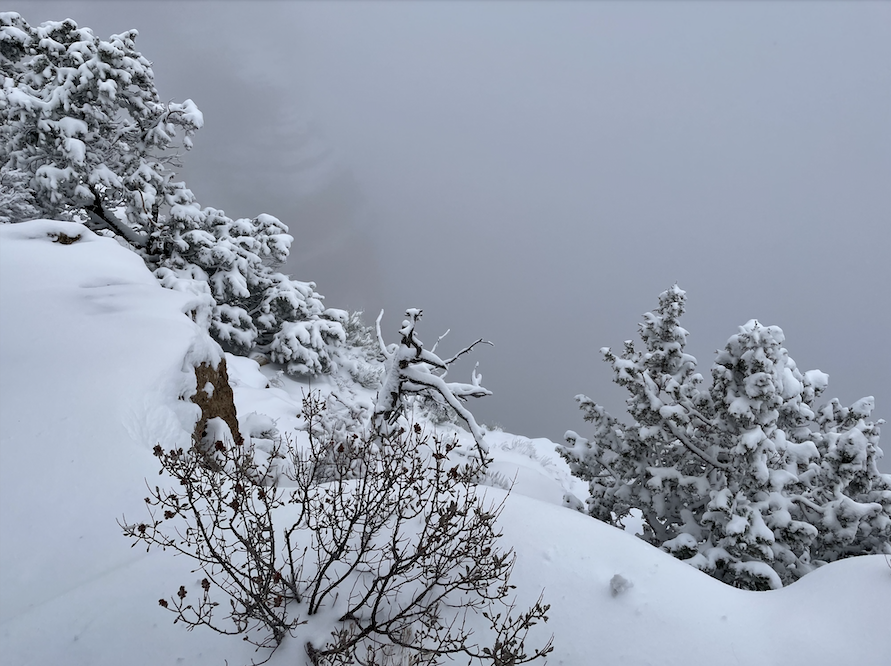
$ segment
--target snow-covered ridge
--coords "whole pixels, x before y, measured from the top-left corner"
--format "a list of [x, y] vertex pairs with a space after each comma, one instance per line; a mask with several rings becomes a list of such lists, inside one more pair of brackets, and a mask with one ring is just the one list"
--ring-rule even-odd
[[[0, 226], [0, 602], [0, 659], [7, 664], [244, 664], [259, 656], [237, 638], [176, 626], [156, 601], [196, 578], [188, 561], [160, 552], [131, 549], [115, 521], [123, 514], [136, 517], [144, 513], [145, 480], [156, 483], [158, 466], [150, 446], [186, 441], [198, 414], [195, 406], [178, 398], [195, 389], [191, 366], [219, 351], [188, 317], [189, 295], [162, 288], [135, 254], [74, 224], [49, 220]], [[886, 664], [891, 642], [887, 629], [891, 571], [883, 557], [858, 557], [827, 565], [785, 589], [761, 594], [729, 588], [633, 537], [561, 506], [563, 493], [577, 488], [549, 441], [489, 431], [493, 486], [516, 479], [501, 520], [505, 543], [519, 553], [513, 578], [521, 605], [532, 603], [543, 587], [556, 647], [549, 664], [769, 665]], [[275, 419], [282, 432], [296, 425], [301, 392], [309, 387], [245, 358], [226, 356], [242, 429], [250, 432], [254, 413]], [[300, 640], [289, 640], [269, 663], [300, 664], [304, 659]], [[506, 491], [488, 486], [484, 491], [497, 501]], [[312, 389], [331, 388], [315, 380]]]

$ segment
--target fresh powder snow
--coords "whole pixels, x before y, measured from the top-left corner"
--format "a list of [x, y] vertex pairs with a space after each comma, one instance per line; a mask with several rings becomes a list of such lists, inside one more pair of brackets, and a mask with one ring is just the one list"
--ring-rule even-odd
[[[194, 364], [218, 359], [222, 351], [189, 316], [195, 295], [163, 288], [133, 252], [74, 223], [41, 220], [0, 227], [0, 589], [0, 661], [18, 666], [237, 665], [263, 660], [268, 655], [233, 637], [175, 624], [157, 600], [202, 577], [189, 559], [131, 546], [116, 521], [145, 519], [146, 484], [162, 484], [152, 446], [186, 445], [199, 412], [187, 398], [196, 391]], [[812, 666], [827, 665], [888, 666], [891, 636], [888, 630], [891, 568], [882, 556], [855, 557], [826, 565], [783, 589], [767, 592], [742, 591], [723, 584], [626, 533], [573, 510], [586, 486], [572, 476], [550, 440], [527, 438], [481, 427], [493, 462], [479, 492], [498, 503], [513, 486], [500, 519], [504, 546], [516, 549], [517, 561], [512, 579], [520, 609], [534, 602], [541, 590], [550, 607], [548, 624], [536, 627], [529, 644], [540, 644], [553, 632], [555, 649], [546, 662], [553, 665], [757, 666]], [[278, 367], [226, 354], [242, 435], [258, 438], [275, 430], [286, 434], [301, 424], [297, 415], [304, 392], [337, 388], [331, 378], [314, 379], [311, 385], [283, 375]], [[270, 665], [306, 663], [299, 627], [271, 658]], [[466, 449], [474, 446], [472, 435], [451, 425], [427, 426], [457, 433]]]

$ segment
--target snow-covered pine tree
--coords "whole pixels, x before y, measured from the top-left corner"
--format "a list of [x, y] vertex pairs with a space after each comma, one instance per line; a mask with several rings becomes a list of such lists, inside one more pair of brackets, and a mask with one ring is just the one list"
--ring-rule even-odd
[[[163, 104], [155, 90], [151, 65], [135, 48], [136, 30], [112, 36], [107, 42], [96, 38], [88, 28], [80, 28], [71, 19], [31, 26], [18, 13], [0, 13], [0, 64], [4, 75], [0, 156], [2, 169], [18, 169], [30, 174], [30, 197], [42, 217], [78, 219], [95, 229], [110, 228], [138, 248], [148, 248], [160, 222], [158, 209], [165, 201], [175, 155], [164, 152], [173, 149], [177, 132], [184, 133], [182, 146], [189, 149], [193, 133], [203, 125], [203, 117], [193, 102]], [[114, 213], [120, 208], [127, 222]]]
[[558, 447], [559, 454], [569, 461], [575, 475], [589, 480], [591, 496], [587, 501], [588, 513], [602, 520], [619, 526], [632, 509], [638, 509], [644, 516], [643, 539], [658, 546], [668, 543], [684, 553], [699, 535], [699, 527], [694, 517], [708, 501], [708, 488], [724, 463], [716, 463], [714, 446], [695, 448], [696, 431], [707, 418], [699, 413], [708, 410], [707, 394], [703, 395], [698, 387], [703, 378], [695, 372], [696, 359], [684, 351], [688, 332], [678, 324], [685, 308], [685, 292], [676, 285], [660, 295], [657, 311], [645, 314], [638, 330], [646, 351], [637, 351], [631, 341], [626, 341], [620, 358], [607, 347], [600, 351], [612, 367], [615, 382], [630, 392], [626, 404], [635, 426], [624, 426], [585, 395], [576, 396], [586, 420], [594, 424], [595, 432], [590, 442], [570, 430], [566, 435], [567, 444]]
[[0, 221], [45, 217], [78, 221], [97, 232], [116, 235], [139, 253], [165, 286], [195, 293], [195, 316], [205, 322], [216, 339], [232, 351], [262, 350], [293, 372], [313, 374], [330, 369], [344, 336], [345, 312], [324, 308], [313, 283], [295, 281], [274, 269], [286, 260], [292, 239], [285, 225], [269, 214], [235, 221], [214, 208], [201, 208], [185, 184], [176, 180], [177, 148], [190, 149], [192, 135], [203, 126], [203, 116], [192, 101], [162, 103], [155, 86], [151, 64], [135, 48], [135, 29], [103, 40], [70, 19], [31, 26], [17, 13], [0, 13], [0, 69], [3, 79], [0, 103]]
[[[812, 466], [803, 480], [807, 485], [814, 502], [823, 508], [818, 517], [821, 529], [811, 546], [812, 558], [822, 561], [831, 561], [852, 555], [871, 553], [888, 553], [891, 539], [891, 476], [878, 472], [877, 461], [882, 455], [879, 440], [881, 422], [868, 421], [874, 408], [874, 398], [866, 397], [847, 407], [842, 407], [837, 400], [833, 400], [818, 411], [816, 418], [819, 429], [815, 437], [820, 455], [819, 470]], [[804, 505], [802, 510], [814, 512], [811, 507]]]
[[569, 430], [559, 451], [576, 475], [589, 481], [588, 513], [616, 525], [634, 508], [645, 518], [643, 538], [731, 585], [752, 589], [774, 588], [793, 581], [822, 563], [857, 554], [891, 552], [891, 477], [877, 470], [879, 424], [867, 421], [874, 405], [868, 397], [845, 409], [836, 400], [818, 409], [814, 402], [827, 386], [828, 377], [820, 371], [801, 372], [785, 350], [783, 330], [751, 321], [739, 329], [715, 360], [711, 390], [700, 390], [701, 377], [695, 373], [695, 359], [683, 352], [686, 333], [677, 322], [684, 309], [684, 294], [676, 287], [662, 294], [658, 310], [646, 314], [639, 330], [647, 350], [640, 354], [629, 341], [621, 358], [602, 350], [614, 369], [615, 381], [632, 393], [626, 404], [635, 423], [625, 427], [585, 396], [578, 397], [586, 418], [596, 426], [592, 442]]
[[724, 350], [718, 354], [712, 373], [713, 423], [724, 448], [732, 461], [720, 487], [713, 487], [709, 504], [700, 521], [708, 528], [709, 539], [699, 547], [700, 554], [691, 562], [726, 582], [749, 588], [779, 587], [811, 570], [809, 546], [818, 531], [802, 514], [801, 503], [807, 501], [805, 489], [799, 480], [799, 471], [807, 468], [818, 454], [807, 425], [813, 418], [812, 401], [825, 386], [825, 375], [816, 370], [804, 376], [783, 347], [784, 335], [779, 326], [766, 327], [752, 319], [729, 339]]

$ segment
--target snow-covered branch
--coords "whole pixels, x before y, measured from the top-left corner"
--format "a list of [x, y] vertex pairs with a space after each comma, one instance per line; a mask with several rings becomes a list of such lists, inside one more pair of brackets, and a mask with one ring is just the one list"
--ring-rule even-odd
[[451, 363], [480, 343], [492, 344], [480, 339], [447, 360], [443, 360], [432, 352], [425, 349], [416, 334], [416, 325], [422, 315], [421, 309], [408, 309], [400, 329], [401, 343], [393, 352], [387, 348], [380, 332], [380, 323], [383, 312], [377, 318], [377, 333], [380, 346], [386, 356], [387, 371], [376, 401], [373, 419], [374, 427], [383, 432], [388, 432], [402, 415], [403, 401], [406, 394], [426, 393], [439, 396], [454, 410], [467, 425], [474, 438], [479, 453], [484, 460], [488, 451], [483, 432], [470, 412], [462, 402], [468, 397], [482, 397], [492, 393], [479, 384], [480, 378], [474, 369], [470, 384], [446, 382], [443, 377], [433, 373], [431, 368], [447, 370]]
[[704, 451], [692, 444], [684, 432], [669, 418], [666, 421], [666, 425], [674, 436], [691, 452], [705, 462], [719, 469], [728, 470], [732, 467], [727, 463], [723, 463]]

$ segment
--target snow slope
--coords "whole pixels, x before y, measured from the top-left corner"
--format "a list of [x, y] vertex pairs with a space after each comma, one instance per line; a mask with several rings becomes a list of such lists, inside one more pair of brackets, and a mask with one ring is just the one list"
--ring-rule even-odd
[[[37, 221], [0, 228], [0, 663], [15, 665], [85, 665], [244, 664], [260, 656], [240, 640], [200, 629], [189, 633], [156, 603], [196, 577], [186, 559], [130, 547], [115, 520], [144, 515], [145, 478], [153, 483], [159, 466], [150, 451], [155, 442], [186, 442], [198, 408], [177, 398], [195, 389], [191, 363], [214, 356], [216, 348], [187, 316], [188, 296], [161, 288], [136, 256], [113, 241], [66, 222]], [[891, 569], [881, 556], [855, 558], [828, 565], [781, 591], [755, 593], [731, 589], [633, 537], [561, 506], [564, 491], [584, 492], [546, 441], [491, 431], [487, 436], [494, 458], [492, 482], [515, 481], [501, 519], [505, 542], [519, 552], [514, 577], [520, 604], [532, 603], [543, 586], [556, 648], [547, 663], [586, 666], [590, 664], [679, 666], [752, 665], [812, 666], [829, 665], [888, 666], [891, 662]], [[240, 419], [255, 411], [277, 418], [280, 431], [294, 426], [304, 384], [277, 375], [276, 369], [232, 356], [227, 357]], [[274, 656], [270, 664], [302, 664], [301, 640], [290, 640]], [[71, 245], [52, 241], [57, 233], [82, 237]], [[504, 490], [486, 486], [486, 496], [500, 500]]]

